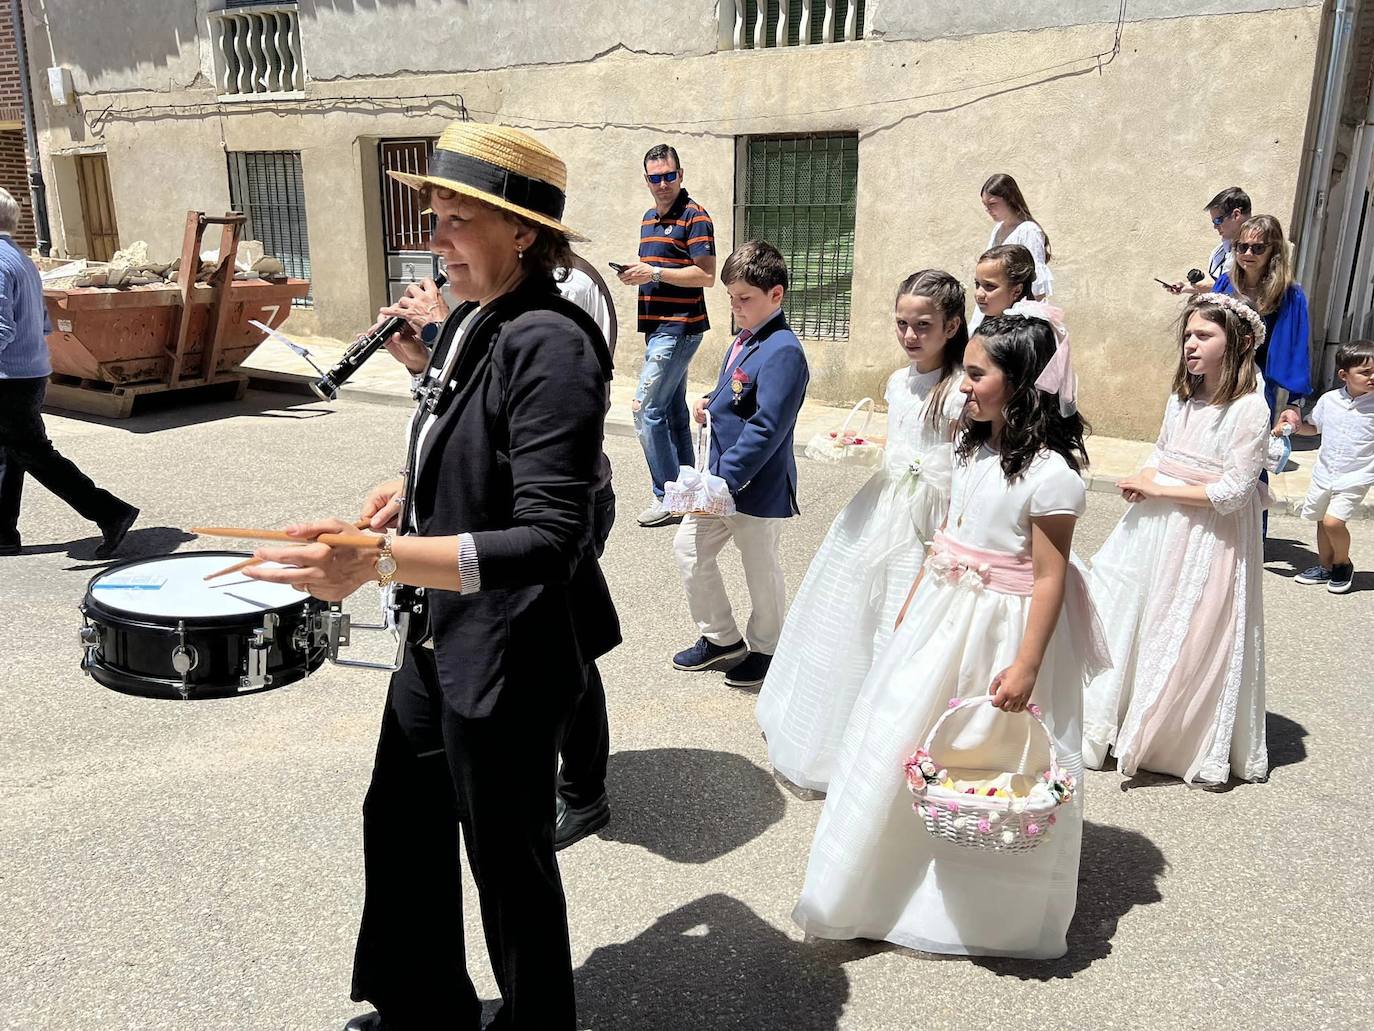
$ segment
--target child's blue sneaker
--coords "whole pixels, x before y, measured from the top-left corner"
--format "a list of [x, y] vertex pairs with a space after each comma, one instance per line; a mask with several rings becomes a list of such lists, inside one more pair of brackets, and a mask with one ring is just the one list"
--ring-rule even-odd
[[1316, 585], [1329, 584], [1332, 571], [1318, 564], [1296, 575], [1294, 581], [1299, 584], [1308, 585]]
[[1332, 569], [1327, 587], [1328, 592], [1340, 594], [1350, 591], [1353, 584], [1353, 563], [1337, 564]]

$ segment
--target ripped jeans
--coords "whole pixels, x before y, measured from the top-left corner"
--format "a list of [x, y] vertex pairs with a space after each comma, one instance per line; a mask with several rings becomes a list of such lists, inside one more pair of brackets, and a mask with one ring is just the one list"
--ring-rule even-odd
[[677, 479], [680, 467], [694, 464], [691, 417], [686, 402], [686, 386], [688, 367], [701, 342], [703, 334], [678, 335], [663, 333], [646, 334], [646, 358], [640, 374], [634, 405], [634, 422], [650, 471], [655, 497], [663, 498], [665, 482]]

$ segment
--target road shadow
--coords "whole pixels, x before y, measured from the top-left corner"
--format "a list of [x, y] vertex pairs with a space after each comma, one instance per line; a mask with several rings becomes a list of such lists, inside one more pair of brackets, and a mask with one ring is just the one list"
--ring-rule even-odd
[[1266, 736], [1271, 774], [1275, 769], [1300, 763], [1307, 759], [1307, 752], [1304, 740], [1310, 734], [1304, 726], [1282, 715], [1269, 711], [1266, 715]]
[[601, 1031], [642, 1031], [684, 1028], [749, 1028], [761, 1031], [829, 1031], [838, 1027], [849, 992], [849, 980], [840, 963], [853, 957], [853, 950], [821, 948], [792, 939], [767, 923], [744, 903], [724, 894], [710, 894], [661, 917], [644, 932], [629, 941], [596, 949], [574, 974], [579, 1008], [578, 1026]]
[[1043, 981], [1069, 978], [1112, 953], [1112, 942], [1121, 919], [1134, 908], [1163, 901], [1157, 883], [1169, 866], [1161, 850], [1145, 834], [1113, 826], [1085, 820], [1079, 874], [1077, 909], [1067, 934], [1068, 953], [1058, 960], [1034, 961], [979, 957], [971, 962], [1001, 976]]
[[79, 564], [63, 567], [67, 571], [78, 571], [103, 569], [127, 560], [168, 554], [197, 537], [177, 527], [166, 526], [136, 527], [127, 534], [116, 555], [106, 559], [97, 559], [95, 553], [102, 542], [102, 536], [95, 535], [61, 543], [24, 545], [19, 557], [64, 553]]
[[1311, 544], [1292, 539], [1269, 536], [1264, 542], [1264, 568], [1268, 572], [1290, 579], [1318, 562], [1317, 554]]
[[637, 845], [677, 863], [708, 863], [753, 840], [782, 818], [786, 803], [770, 773], [735, 753], [703, 749], [669, 748], [614, 752], [608, 763], [607, 789], [615, 814], [602, 838]]
[[[250, 389], [241, 400], [189, 400], [175, 392], [145, 395], [139, 399], [138, 410], [128, 418], [116, 419], [44, 405], [44, 413], [137, 434], [149, 434], [228, 419], [247, 417], [299, 420], [324, 417], [334, 413], [334, 408], [320, 401], [305, 399], [291, 393]], [[219, 388], [200, 388], [212, 392]]]

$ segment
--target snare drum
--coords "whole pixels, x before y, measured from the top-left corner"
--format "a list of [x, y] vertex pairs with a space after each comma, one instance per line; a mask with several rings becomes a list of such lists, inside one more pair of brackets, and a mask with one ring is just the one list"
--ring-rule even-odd
[[325, 662], [327, 647], [327, 604], [285, 585], [255, 581], [236, 573], [206, 583], [204, 577], [249, 555], [218, 551], [184, 553], [117, 564], [91, 578], [82, 605], [82, 668], [100, 684], [119, 691], [143, 696], [182, 699], [228, 696], [287, 685], [305, 677]]

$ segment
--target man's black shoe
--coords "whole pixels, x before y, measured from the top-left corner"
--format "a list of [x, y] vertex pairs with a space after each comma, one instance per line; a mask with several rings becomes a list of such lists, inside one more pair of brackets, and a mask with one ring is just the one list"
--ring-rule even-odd
[[744, 660], [733, 667], [724, 680], [726, 686], [740, 688], [751, 688], [760, 686], [764, 681], [773, 656], [750, 651]]
[[22, 550], [22, 544], [20, 538], [17, 537], [0, 539], [0, 557], [19, 555]]
[[344, 1031], [385, 1031], [385, 1027], [382, 1022], [380, 1014], [374, 1011], [352, 1018], [344, 1027]]
[[748, 655], [747, 646], [743, 640], [728, 646], [714, 644], [702, 637], [691, 647], [675, 655], [673, 661], [674, 667], [679, 670], [686, 671], [729, 670]]
[[610, 821], [610, 810], [607, 796], [603, 793], [599, 799], [587, 806], [579, 808], [570, 807], [561, 796], [556, 796], [555, 837], [554, 846], [556, 851], [564, 849], [605, 827]]
[[102, 559], [112, 557], [115, 553], [141, 512], [137, 507], [129, 506], [127, 510], [116, 522], [100, 525], [103, 537], [102, 543], [95, 552], [95, 558]]

